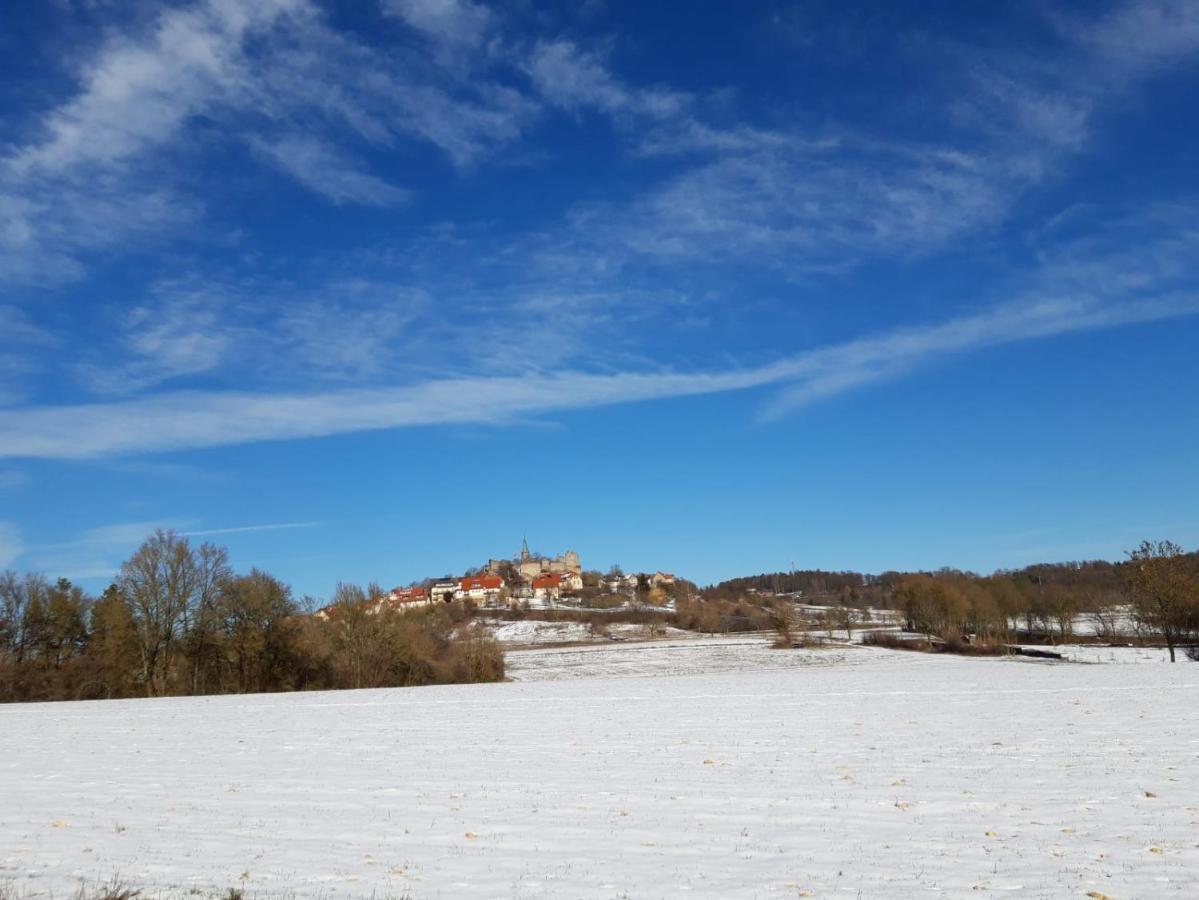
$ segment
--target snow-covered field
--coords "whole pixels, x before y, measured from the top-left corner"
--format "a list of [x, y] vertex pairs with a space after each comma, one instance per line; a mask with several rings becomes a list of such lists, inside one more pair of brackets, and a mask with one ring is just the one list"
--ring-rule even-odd
[[710, 637], [635, 643], [625, 646], [607, 644], [589, 646], [512, 651], [506, 654], [509, 677], [515, 681], [561, 680], [579, 678], [714, 674], [821, 666], [836, 666], [879, 661], [880, 657], [862, 648], [848, 646], [782, 651], [772, 649], [768, 641], [759, 636], [717, 636]]
[[647, 641], [663, 638], [695, 638], [695, 633], [669, 626], [654, 626], [624, 623], [613, 623], [606, 626], [605, 633], [597, 634], [588, 623], [565, 621], [559, 622], [535, 620], [523, 620], [512, 622], [494, 621], [488, 624], [494, 637], [504, 646], [565, 644], [582, 642], [607, 643], [614, 641]]
[[527, 620], [513, 622], [497, 623], [491, 627], [492, 635], [502, 644], [535, 644], [591, 641], [597, 639], [592, 630], [586, 623], [574, 622], [550, 622]]
[[[1061, 644], [1063, 645], [1037, 646], [1029, 645], [1029, 649], [1059, 653], [1069, 662], [1100, 664], [1124, 664], [1169, 663], [1169, 653], [1165, 648], [1142, 647], [1112, 647], [1089, 644]], [[1188, 660], [1180, 649], [1176, 655], [1180, 663], [1184, 663]]]
[[1199, 897], [1199, 665], [1063, 665], [1024, 660], [958, 658], [849, 647], [777, 652], [743, 639], [524, 651], [510, 655], [515, 683], [418, 689], [0, 707], [0, 878], [19, 896], [69, 895], [77, 883], [119, 876], [148, 894], [244, 888], [247, 896], [402, 897], [977, 897]]

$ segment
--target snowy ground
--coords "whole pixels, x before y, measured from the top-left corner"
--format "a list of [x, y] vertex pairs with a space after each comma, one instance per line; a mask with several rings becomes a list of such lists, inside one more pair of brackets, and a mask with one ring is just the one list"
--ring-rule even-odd
[[860, 648], [778, 652], [734, 638], [670, 644], [535, 650], [512, 655], [513, 676], [538, 682], [418, 689], [0, 707], [0, 879], [20, 895], [68, 895], [79, 881], [120, 876], [150, 893], [245, 889], [247, 896], [402, 897], [851, 897], [975, 896], [1156, 898], [1199, 896], [1199, 665], [1076, 665], [938, 656]]
[[517, 644], [563, 643], [595, 640], [596, 637], [588, 624], [577, 622], [550, 622], [530, 620], [498, 623], [491, 627], [492, 635], [503, 645]]
[[666, 638], [695, 638], [695, 633], [669, 626], [651, 626], [639, 624], [615, 623], [606, 626], [606, 633], [597, 634], [588, 623], [566, 621], [560, 622], [533, 620], [506, 622], [492, 620], [489, 626], [494, 637], [504, 646], [543, 645], [584, 642], [609, 643], [616, 641], [645, 641]]
[[[1080, 663], [1105, 664], [1124, 664], [1169, 663], [1168, 649], [1162, 648], [1140, 647], [1111, 647], [1088, 644], [1076, 645], [1065, 644], [1051, 646], [1027, 645], [1029, 649], [1059, 653], [1068, 661]], [[1188, 662], [1185, 656], [1180, 649], [1176, 655], [1179, 662]]]
[[771, 648], [769, 641], [759, 636], [716, 636], [712, 637], [637, 643], [626, 646], [600, 645], [515, 651], [506, 653], [508, 673], [513, 681], [561, 680], [578, 678], [713, 674], [877, 662], [879, 657], [862, 648], [841, 646], [803, 650], [778, 651]]

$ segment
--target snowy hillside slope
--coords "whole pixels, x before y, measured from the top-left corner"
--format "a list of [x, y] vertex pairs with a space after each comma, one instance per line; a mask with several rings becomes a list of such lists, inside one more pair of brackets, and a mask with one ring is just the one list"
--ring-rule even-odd
[[[79, 882], [119, 876], [152, 895], [244, 888], [247, 896], [464, 898], [861, 897], [977, 896], [1154, 898], [1199, 896], [1199, 665], [1068, 665], [844, 648], [841, 663], [788, 665], [819, 653], [742, 649], [788, 660], [777, 667], [682, 675], [696, 658], [630, 647], [654, 677], [575, 677], [526, 683], [306, 694], [0, 706], [0, 880], [25, 896], [68, 896]], [[531, 656], [513, 663], [517, 676], [537, 671]], [[573, 651], [603, 659], [609, 647]]]
[[819, 666], [835, 666], [880, 661], [888, 658], [897, 663], [902, 662], [901, 656], [872, 652], [862, 647], [838, 645], [783, 651], [772, 649], [768, 638], [756, 635], [723, 635], [696, 638], [648, 641], [623, 645], [601, 644], [597, 645], [509, 651], [506, 656], [509, 677], [515, 681], [561, 680], [575, 678], [689, 675]]

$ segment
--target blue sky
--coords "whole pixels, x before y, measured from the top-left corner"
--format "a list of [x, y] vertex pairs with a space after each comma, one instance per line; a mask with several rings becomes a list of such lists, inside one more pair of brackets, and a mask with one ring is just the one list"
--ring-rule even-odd
[[580, 550], [585, 566], [671, 569], [700, 582], [792, 566], [879, 570], [953, 565], [983, 571], [1037, 561], [1118, 556], [1147, 536], [1199, 545], [1196, 390], [1199, 379], [1199, 118], [1199, 5], [1181, 0], [1075, 3], [480, 3], [456, 0], [121, 2], [60, 0], [7, 10], [0, 35], [0, 565], [67, 576], [99, 590], [145, 534], [158, 525], [229, 545], [235, 565], [266, 567], [304, 593], [326, 597], [338, 580], [400, 582], [461, 570], [519, 546]]

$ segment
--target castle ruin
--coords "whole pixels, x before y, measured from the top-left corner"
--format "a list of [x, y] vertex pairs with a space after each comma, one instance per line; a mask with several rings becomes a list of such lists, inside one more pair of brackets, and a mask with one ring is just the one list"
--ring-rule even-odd
[[581, 576], [581, 564], [579, 554], [571, 549], [553, 558], [535, 556], [531, 554], [526, 539], [518, 555], [511, 560], [489, 559], [487, 566], [487, 572], [498, 575], [504, 568], [511, 566], [523, 580], [529, 580], [553, 573], [568, 573]]

